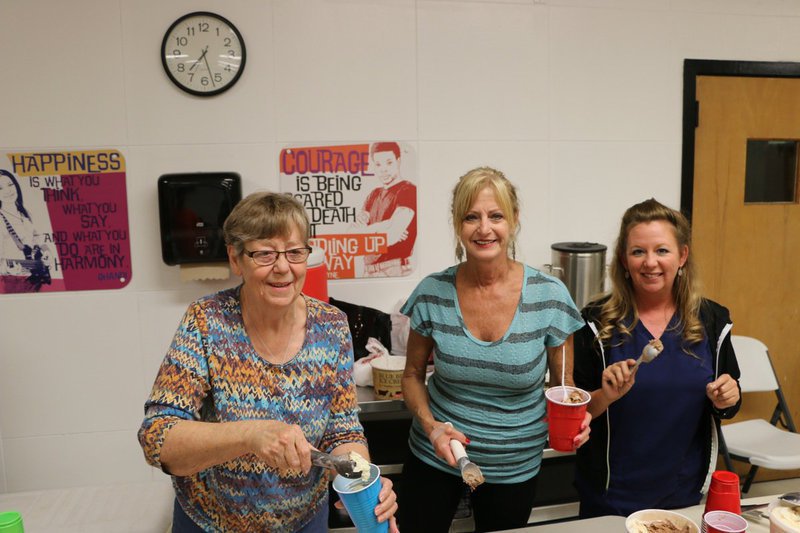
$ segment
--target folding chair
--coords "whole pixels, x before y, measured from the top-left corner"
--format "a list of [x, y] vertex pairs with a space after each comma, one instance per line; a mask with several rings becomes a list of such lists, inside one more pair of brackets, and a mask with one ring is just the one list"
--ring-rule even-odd
[[732, 471], [732, 459], [752, 464], [742, 487], [742, 492], [747, 492], [754, 479], [759, 467], [779, 470], [800, 469], [800, 436], [797, 432], [772, 364], [767, 347], [760, 341], [752, 337], [740, 336], [732, 336], [732, 341], [741, 373], [740, 382], [742, 393], [774, 391], [777, 401], [770, 420], [756, 419], [721, 425], [720, 451], [723, 455], [727, 469]]

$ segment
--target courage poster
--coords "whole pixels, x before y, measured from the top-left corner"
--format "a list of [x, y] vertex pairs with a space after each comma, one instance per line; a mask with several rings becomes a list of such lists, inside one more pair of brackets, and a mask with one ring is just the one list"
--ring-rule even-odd
[[404, 143], [390, 141], [343, 145], [284, 148], [280, 154], [281, 190], [299, 200], [305, 208], [311, 223], [311, 245], [324, 249], [329, 279], [409, 276], [416, 264], [417, 210], [417, 164], [414, 152]]
[[130, 282], [131, 266], [124, 158], [118, 150], [71, 150], [66, 151], [0, 152], [0, 293], [23, 293], [122, 288]]

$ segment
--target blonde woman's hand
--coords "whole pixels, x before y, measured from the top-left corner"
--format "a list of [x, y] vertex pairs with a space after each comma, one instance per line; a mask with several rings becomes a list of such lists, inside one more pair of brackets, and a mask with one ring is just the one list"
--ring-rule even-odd
[[457, 463], [450, 447], [450, 440], [454, 439], [460, 441], [463, 445], [468, 445], [470, 441], [464, 434], [454, 428], [451, 424], [447, 423], [435, 422], [432, 430], [429, 434], [429, 439], [437, 456], [445, 460], [451, 466], [456, 467]]
[[713, 404], [715, 408], [722, 410], [733, 406], [739, 401], [740, 395], [738, 384], [729, 374], [722, 374], [714, 381], [706, 385], [706, 394]]
[[603, 372], [602, 377], [602, 390], [605, 397], [609, 404], [617, 400], [626, 394], [632, 387], [635, 382], [635, 372], [631, 370], [635, 363], [635, 359], [627, 359], [608, 366]]
[[589, 440], [589, 435], [591, 431], [590, 424], [592, 419], [592, 415], [587, 411], [583, 420], [580, 427], [580, 432], [573, 440], [573, 444], [575, 450], [584, 444]]

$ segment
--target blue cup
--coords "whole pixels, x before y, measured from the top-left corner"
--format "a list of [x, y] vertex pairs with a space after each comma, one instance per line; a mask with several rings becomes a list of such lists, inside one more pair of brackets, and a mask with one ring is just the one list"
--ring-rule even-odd
[[380, 470], [375, 464], [370, 464], [370, 478], [365, 482], [360, 479], [350, 479], [337, 475], [332, 482], [333, 488], [339, 495], [350, 517], [359, 533], [383, 533], [388, 532], [389, 520], [379, 523], [375, 514], [375, 508], [379, 502], [379, 493], [381, 488], [380, 477]]

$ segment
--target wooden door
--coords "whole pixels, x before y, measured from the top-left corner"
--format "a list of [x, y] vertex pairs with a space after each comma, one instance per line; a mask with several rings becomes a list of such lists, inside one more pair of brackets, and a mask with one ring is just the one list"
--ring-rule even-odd
[[[791, 200], [749, 203], [745, 201], [745, 175], [748, 140], [764, 141], [769, 140], [792, 141], [800, 139], [800, 79], [708, 76], [698, 76], [696, 93], [699, 109], [695, 148], [695, 166], [692, 215], [694, 255], [707, 296], [730, 308], [736, 334], [757, 337], [767, 345], [796, 422], [800, 421], [800, 267], [800, 208], [796, 192]], [[747, 395], [737, 420], [771, 416], [775, 401], [773, 394]], [[773, 479], [797, 476], [799, 471], [765, 471], [761, 470], [758, 479]], [[795, 185], [798, 171], [794, 168]]]

